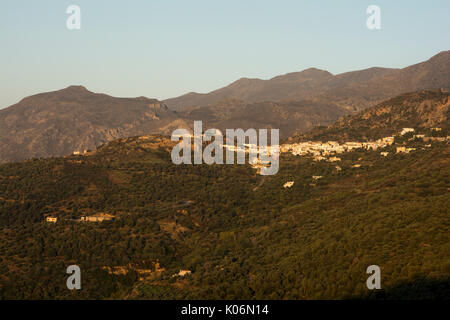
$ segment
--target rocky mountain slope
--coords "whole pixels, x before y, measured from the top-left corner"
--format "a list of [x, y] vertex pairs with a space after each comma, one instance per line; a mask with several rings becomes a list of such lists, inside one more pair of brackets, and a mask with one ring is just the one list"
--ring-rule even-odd
[[328, 140], [349, 141], [354, 140], [373, 140], [399, 133], [403, 128], [415, 128], [416, 131], [426, 132], [432, 134], [434, 128], [440, 128], [439, 132], [433, 134], [446, 135], [450, 127], [449, 123], [450, 111], [449, 93], [442, 90], [423, 90], [421, 91], [408, 93], [397, 96], [359, 113], [355, 115], [347, 115], [329, 127], [317, 127], [306, 133], [296, 135], [290, 138], [289, 141]]
[[0, 110], [0, 161], [8, 161], [21, 160], [33, 157], [39, 157], [60, 156], [95, 148], [104, 142], [123, 137], [159, 132], [170, 129], [170, 123], [176, 119], [176, 115], [168, 109], [166, 105], [156, 100], [143, 97], [135, 98], [117, 98], [102, 94], [93, 93], [80, 86], [72, 86], [62, 90], [31, 96], [8, 108]]

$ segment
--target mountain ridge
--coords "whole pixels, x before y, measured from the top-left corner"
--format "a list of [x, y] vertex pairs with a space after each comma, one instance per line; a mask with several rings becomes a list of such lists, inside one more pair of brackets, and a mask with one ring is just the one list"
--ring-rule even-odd
[[39, 94], [24, 98], [16, 104], [4, 109], [0, 110], [0, 144], [2, 148], [0, 155], [0, 161], [13, 161], [36, 157], [60, 156], [87, 149], [95, 149], [99, 144], [117, 138], [139, 134], [158, 133], [160, 125], [166, 125], [176, 119], [176, 115], [164, 104], [155, 99], [150, 99], [145, 97], [131, 98], [115, 98], [105, 94], [94, 93], [81, 86], [71, 86], [61, 90]]
[[297, 132], [302, 133], [316, 126], [333, 124], [339, 117], [366, 109], [401, 93], [426, 89], [450, 89], [450, 51], [443, 51], [426, 61], [401, 69], [391, 69], [377, 67], [335, 75], [323, 70], [312, 68], [275, 77], [268, 80], [242, 78], [223, 88], [201, 96], [201, 103], [196, 102], [198, 95], [194, 93], [187, 94], [192, 106], [176, 110], [170, 109], [171, 99], [162, 101], [145, 97], [127, 98], [117, 98], [106, 94], [90, 92], [86, 87], [78, 85], [51, 92], [41, 93], [24, 98], [17, 103], [0, 111], [0, 162], [25, 160], [30, 158], [60, 156], [91, 149], [114, 139], [147, 134], [170, 134], [174, 129], [181, 128], [191, 129], [194, 120], [202, 120], [205, 127], [217, 128], [223, 130], [227, 128], [279, 128], [282, 140]]
[[[267, 80], [242, 78], [226, 86], [207, 93], [197, 93], [193, 92], [177, 97], [164, 100], [168, 107], [174, 110], [180, 110], [187, 107], [207, 105], [226, 98], [236, 98], [250, 103], [266, 101], [301, 100], [317, 97], [331, 98], [342, 105], [349, 104], [359, 110], [363, 109], [391, 96], [405, 92], [423, 89], [450, 89], [450, 51], [442, 51], [427, 60], [401, 69], [393, 68], [374, 67], [361, 70], [346, 72], [334, 75], [325, 70], [314, 68], [309, 68], [299, 72], [294, 72], [276, 76]], [[360, 81], [367, 82], [361, 86]], [[360, 89], [363, 93], [357, 93]], [[351, 102], [352, 97], [355, 101]]]

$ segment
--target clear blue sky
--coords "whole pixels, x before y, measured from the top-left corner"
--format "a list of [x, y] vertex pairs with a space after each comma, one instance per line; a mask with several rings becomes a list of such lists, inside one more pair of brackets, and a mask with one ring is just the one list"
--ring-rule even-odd
[[[404, 67], [427, 59], [440, 51], [450, 49], [450, 0], [421, 1], [363, 0], [270, 0], [131, 0], [127, 1], [105, 0], [0, 0], [0, 108], [10, 105], [29, 95], [41, 92], [57, 90], [73, 84], [83, 85], [92, 91], [125, 97], [144, 96], [161, 99], [177, 96], [191, 91], [206, 92], [222, 87], [242, 77], [267, 79], [277, 75], [315, 67], [338, 73], [375, 66], [392, 67]], [[70, 31], [66, 28], [66, 8], [72, 3], [81, 6], [82, 30]], [[381, 8], [381, 30], [367, 30], [366, 25], [366, 8], [373, 3]]]

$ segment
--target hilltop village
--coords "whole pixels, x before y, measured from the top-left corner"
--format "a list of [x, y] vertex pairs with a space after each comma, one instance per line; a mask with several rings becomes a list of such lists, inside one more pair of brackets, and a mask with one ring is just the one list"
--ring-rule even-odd
[[[290, 152], [294, 155], [298, 155], [303, 156], [307, 155], [312, 156], [314, 161], [326, 160], [330, 162], [340, 161], [341, 159], [335, 155], [358, 149], [363, 149], [375, 151], [394, 144], [395, 136], [388, 136], [375, 141], [363, 142], [346, 142], [342, 144], [335, 141], [322, 142], [318, 141], [310, 141], [291, 144], [285, 144], [280, 146], [280, 151], [285, 153]], [[407, 134], [412, 134], [412, 137], [408, 140], [420, 139], [425, 142], [436, 141], [443, 141], [448, 140], [449, 137], [427, 137], [423, 134], [414, 134], [415, 130], [414, 128], [403, 128], [402, 131], [396, 136], [403, 136]], [[408, 153], [415, 150], [415, 148], [402, 145], [396, 146], [396, 153]], [[379, 152], [383, 156], [387, 156], [389, 152]], [[432, 131], [441, 131], [441, 128], [433, 128]], [[431, 145], [425, 145], [425, 147], [429, 147]]]
[[[341, 143], [337, 141], [329, 141], [325, 142], [319, 141], [308, 141], [278, 145], [260, 146], [249, 143], [238, 145], [219, 143], [220, 147], [232, 152], [248, 154], [252, 152], [255, 156], [249, 158], [250, 165], [260, 173], [262, 168], [269, 167], [272, 161], [278, 161], [278, 153], [290, 153], [296, 156], [305, 156], [312, 157], [312, 161], [323, 161], [334, 162], [341, 161], [340, 154], [353, 151], [358, 149], [362, 149], [375, 151], [380, 150], [380, 155], [385, 157], [390, 154], [386, 150], [381, 150], [389, 146], [395, 145], [395, 153], [408, 153], [415, 150], [417, 146], [408, 146], [409, 141], [413, 142], [418, 140], [427, 143], [434, 141], [447, 141], [450, 137], [431, 137], [417, 133], [414, 128], [403, 128], [398, 134], [381, 138], [375, 141], [360, 142], [352, 141]], [[82, 152], [78, 151], [73, 152], [73, 155], [88, 155], [92, 153], [89, 149]], [[184, 137], [192, 139], [194, 135], [189, 133], [184, 135], [176, 135], [176, 137]], [[431, 128], [431, 132], [440, 132], [443, 128]], [[397, 144], [396, 137], [403, 137], [402, 142]], [[261, 158], [261, 153], [272, 158]], [[199, 147], [192, 143], [194, 150]], [[430, 144], [424, 144], [423, 147], [430, 147]], [[200, 135], [203, 139], [204, 134]], [[358, 167], [357, 163], [354, 167]], [[392, 149], [388, 151], [392, 152]]]
[[375, 150], [394, 144], [394, 137], [386, 137], [376, 141], [370, 142], [346, 142], [340, 145], [337, 141], [319, 142], [310, 141], [291, 144], [286, 144], [281, 146], [281, 152], [290, 152], [294, 155], [312, 155], [314, 161], [327, 160], [332, 162], [337, 161], [341, 159], [334, 156], [327, 158], [329, 156], [346, 152], [361, 148], [368, 150]]
[[[320, 142], [322, 141], [310, 141], [288, 144], [284, 144], [280, 145], [278, 150], [272, 146], [261, 147], [251, 144], [245, 144], [241, 147], [230, 145], [220, 145], [224, 148], [234, 152], [239, 152], [250, 153], [251, 150], [256, 154], [272, 154], [272, 151], [284, 153], [290, 153], [297, 156], [312, 156], [312, 161], [326, 161], [331, 162], [342, 161], [338, 155], [346, 152], [350, 152], [358, 149], [362, 149], [376, 151], [392, 145], [396, 146], [395, 153], [408, 153], [417, 149], [408, 145], [408, 141], [419, 140], [426, 142], [438, 141], [442, 142], [450, 139], [450, 137], [429, 137], [424, 134], [416, 134], [415, 128], [403, 128], [397, 135], [381, 138], [375, 141], [361, 142], [355, 142], [353, 141], [341, 143], [334, 141]], [[268, 165], [268, 161], [263, 161], [258, 157], [250, 160], [251, 167], [259, 171]], [[407, 137], [406, 142], [395, 144], [395, 137]], [[380, 155], [386, 157], [390, 153], [385, 151], [380, 151]], [[432, 128], [431, 131], [440, 132], [442, 128]], [[423, 146], [430, 147], [430, 143]], [[353, 167], [361, 166], [357, 164]]]

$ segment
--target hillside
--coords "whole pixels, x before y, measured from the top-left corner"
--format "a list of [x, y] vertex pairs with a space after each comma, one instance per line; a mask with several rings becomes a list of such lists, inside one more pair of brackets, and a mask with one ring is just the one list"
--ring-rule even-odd
[[[309, 156], [295, 156], [289, 153], [281, 153], [279, 173], [273, 176], [260, 177], [249, 165], [173, 165], [170, 160], [171, 143], [166, 136], [151, 136], [116, 139], [87, 155], [35, 160], [0, 165], [0, 299], [176, 299], [347, 299], [351, 298], [398, 299], [448, 299], [450, 292], [450, 267], [448, 258], [450, 150], [448, 141], [431, 141], [413, 140], [397, 141], [381, 150], [357, 149], [341, 154], [339, 162], [315, 161]], [[440, 103], [446, 99], [443, 92], [420, 92], [399, 97], [388, 103], [382, 115], [370, 110], [371, 117], [356, 116], [343, 122], [340, 127], [343, 133], [356, 121], [362, 128], [379, 116], [395, 124], [399, 116], [413, 115], [431, 104], [435, 111], [418, 113], [417, 132], [440, 123]], [[66, 266], [74, 263], [81, 267], [83, 291], [66, 290]], [[373, 264], [379, 265], [382, 272], [382, 290], [375, 292], [366, 289], [366, 267]], [[80, 221], [80, 217], [113, 216], [114, 220], [99, 222]], [[413, 145], [416, 149], [408, 153], [396, 153], [396, 147], [405, 143]], [[46, 222], [45, 217], [59, 218], [56, 223]], [[192, 273], [184, 276], [177, 275], [181, 269]], [[289, 188], [283, 187], [287, 180], [295, 183]], [[388, 156], [381, 156], [380, 151], [389, 152]]]
[[35, 95], [24, 99], [12, 106], [0, 111], [0, 162], [22, 160], [34, 157], [44, 157], [68, 155], [76, 151], [93, 150], [102, 143], [123, 137], [161, 132], [163, 126], [170, 127], [170, 123], [177, 117], [164, 104], [156, 100], [143, 97], [137, 98], [117, 98], [102, 94], [93, 93], [80, 86], [72, 86], [62, 90]]
[[348, 112], [331, 102], [306, 100], [300, 101], [270, 102], [247, 103], [238, 100], [228, 99], [208, 106], [200, 107], [192, 107], [176, 113], [182, 118], [192, 123], [196, 120], [202, 120], [207, 127], [219, 129], [223, 131], [228, 128], [240, 128], [244, 129], [253, 128], [279, 128], [281, 138], [286, 138], [297, 132], [305, 132], [318, 125], [329, 125], [333, 123], [341, 116]]
[[[437, 134], [445, 136], [449, 131], [450, 104], [448, 92], [440, 90], [424, 90], [422, 91], [403, 94], [388, 100], [355, 115], [348, 115], [341, 118], [334, 124], [327, 127], [318, 127], [304, 134], [298, 134], [287, 140], [291, 142], [299, 141], [318, 140], [326, 141], [328, 140], [345, 141], [350, 141], [354, 140], [365, 141], [374, 140], [393, 135], [399, 132], [404, 128], [414, 128], [422, 133]], [[438, 127], [442, 129], [439, 133], [431, 131], [433, 127]]]
[[242, 78], [226, 87], [205, 94], [191, 93], [175, 98], [168, 99], [164, 101], [170, 109], [179, 110], [192, 106], [204, 106], [215, 103], [224, 99], [238, 99], [250, 103], [266, 101], [305, 100], [311, 100], [330, 101], [350, 111], [361, 110], [366, 108], [393, 96], [406, 92], [427, 89], [450, 89], [450, 51], [443, 51], [426, 61], [402, 69], [372, 68], [335, 75], [323, 70], [312, 68], [299, 72], [278, 76], [268, 80]]

